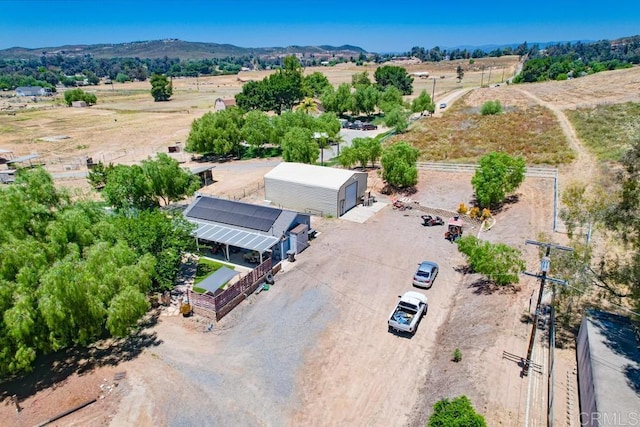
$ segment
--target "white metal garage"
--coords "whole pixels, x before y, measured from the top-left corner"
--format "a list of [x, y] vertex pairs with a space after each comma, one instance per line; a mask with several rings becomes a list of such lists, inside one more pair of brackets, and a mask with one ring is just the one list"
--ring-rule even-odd
[[324, 216], [340, 216], [357, 205], [364, 195], [367, 187], [367, 174], [363, 172], [297, 163], [282, 162], [264, 176], [265, 196], [271, 203], [286, 208], [308, 213]]

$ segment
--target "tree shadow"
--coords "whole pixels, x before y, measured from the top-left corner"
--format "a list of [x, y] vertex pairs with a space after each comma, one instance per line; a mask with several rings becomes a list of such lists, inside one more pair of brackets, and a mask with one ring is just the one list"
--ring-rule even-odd
[[132, 334], [125, 338], [115, 340], [107, 339], [94, 343], [87, 347], [76, 347], [50, 354], [37, 357], [33, 366], [33, 371], [18, 377], [12, 378], [2, 383], [2, 388], [0, 392], [0, 400], [16, 394], [20, 400], [34, 395], [41, 390], [56, 386], [75, 373], [82, 375], [90, 373], [95, 369], [106, 366], [115, 366], [123, 362], [132, 360], [141, 354], [147, 348], [158, 346], [164, 342], [157, 337], [156, 332], [151, 332], [147, 330], [157, 324], [159, 314], [155, 313], [147, 317]]
[[[520, 194], [514, 194], [506, 197], [504, 201], [501, 203], [490, 207], [491, 211], [493, 215], [505, 212], [509, 210], [510, 206], [515, 204], [519, 202]], [[479, 203], [474, 194], [471, 199], [470, 202], [472, 206], [479, 206]]]
[[[474, 293], [478, 295], [508, 294], [515, 294], [519, 292], [521, 288], [512, 284], [510, 285], [498, 285], [485, 277], [479, 277], [470, 283], [467, 287], [474, 289]], [[465, 275], [475, 274], [475, 272], [469, 265], [461, 265], [453, 268], [458, 273]]]

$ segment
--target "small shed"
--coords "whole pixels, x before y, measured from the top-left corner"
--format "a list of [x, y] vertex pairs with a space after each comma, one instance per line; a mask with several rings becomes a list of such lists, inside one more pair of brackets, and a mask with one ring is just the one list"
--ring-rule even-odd
[[323, 216], [332, 216], [339, 217], [357, 205], [364, 197], [367, 187], [367, 176], [365, 172], [288, 162], [283, 162], [264, 175], [265, 196], [267, 200], [276, 205], [295, 210]]
[[590, 309], [583, 318], [577, 338], [576, 354], [578, 366], [578, 377], [580, 412], [580, 425], [594, 427], [612, 425], [631, 425], [635, 421], [640, 421], [640, 368], [640, 339], [638, 331], [629, 318], [617, 314]]
[[77, 108], [83, 108], [87, 107], [87, 103], [84, 101], [79, 100], [77, 101], [73, 101], [71, 105], [72, 107]]

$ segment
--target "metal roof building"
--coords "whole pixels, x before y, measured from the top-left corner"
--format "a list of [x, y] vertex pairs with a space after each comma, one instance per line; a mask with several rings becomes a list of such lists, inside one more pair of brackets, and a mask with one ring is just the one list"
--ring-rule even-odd
[[640, 338], [630, 319], [616, 314], [596, 310], [588, 312], [582, 321], [577, 340], [577, 353], [580, 411], [580, 426], [613, 426], [632, 425], [640, 421]]
[[265, 198], [275, 205], [323, 216], [329, 215], [339, 217], [358, 204], [364, 196], [367, 186], [367, 174], [363, 172], [297, 163], [283, 162], [264, 175]]
[[271, 250], [274, 261], [281, 260], [290, 248], [289, 232], [297, 226], [303, 224], [310, 228], [310, 218], [307, 214], [265, 206], [201, 195], [195, 198], [184, 212], [185, 219], [196, 225], [195, 235], [197, 239], [216, 243], [224, 246], [227, 260], [229, 259], [229, 248], [233, 247], [258, 252], [262, 258], [264, 252]]

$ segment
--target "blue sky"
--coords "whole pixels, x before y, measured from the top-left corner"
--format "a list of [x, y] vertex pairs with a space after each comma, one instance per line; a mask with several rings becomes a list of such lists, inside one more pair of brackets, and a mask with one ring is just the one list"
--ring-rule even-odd
[[555, 0], [521, 1], [413, 0], [392, 1], [280, 0], [219, 0], [203, 1], [123, 0], [15, 1], [0, 0], [0, 49], [15, 47], [37, 48], [76, 44], [116, 43], [173, 38], [189, 41], [225, 43], [243, 47], [267, 47], [297, 45], [355, 45], [371, 52], [405, 52], [415, 45], [427, 48], [534, 42], [612, 39], [620, 37], [640, 34], [640, 0], [625, 0], [609, 3], [598, 0], [561, 1]]

